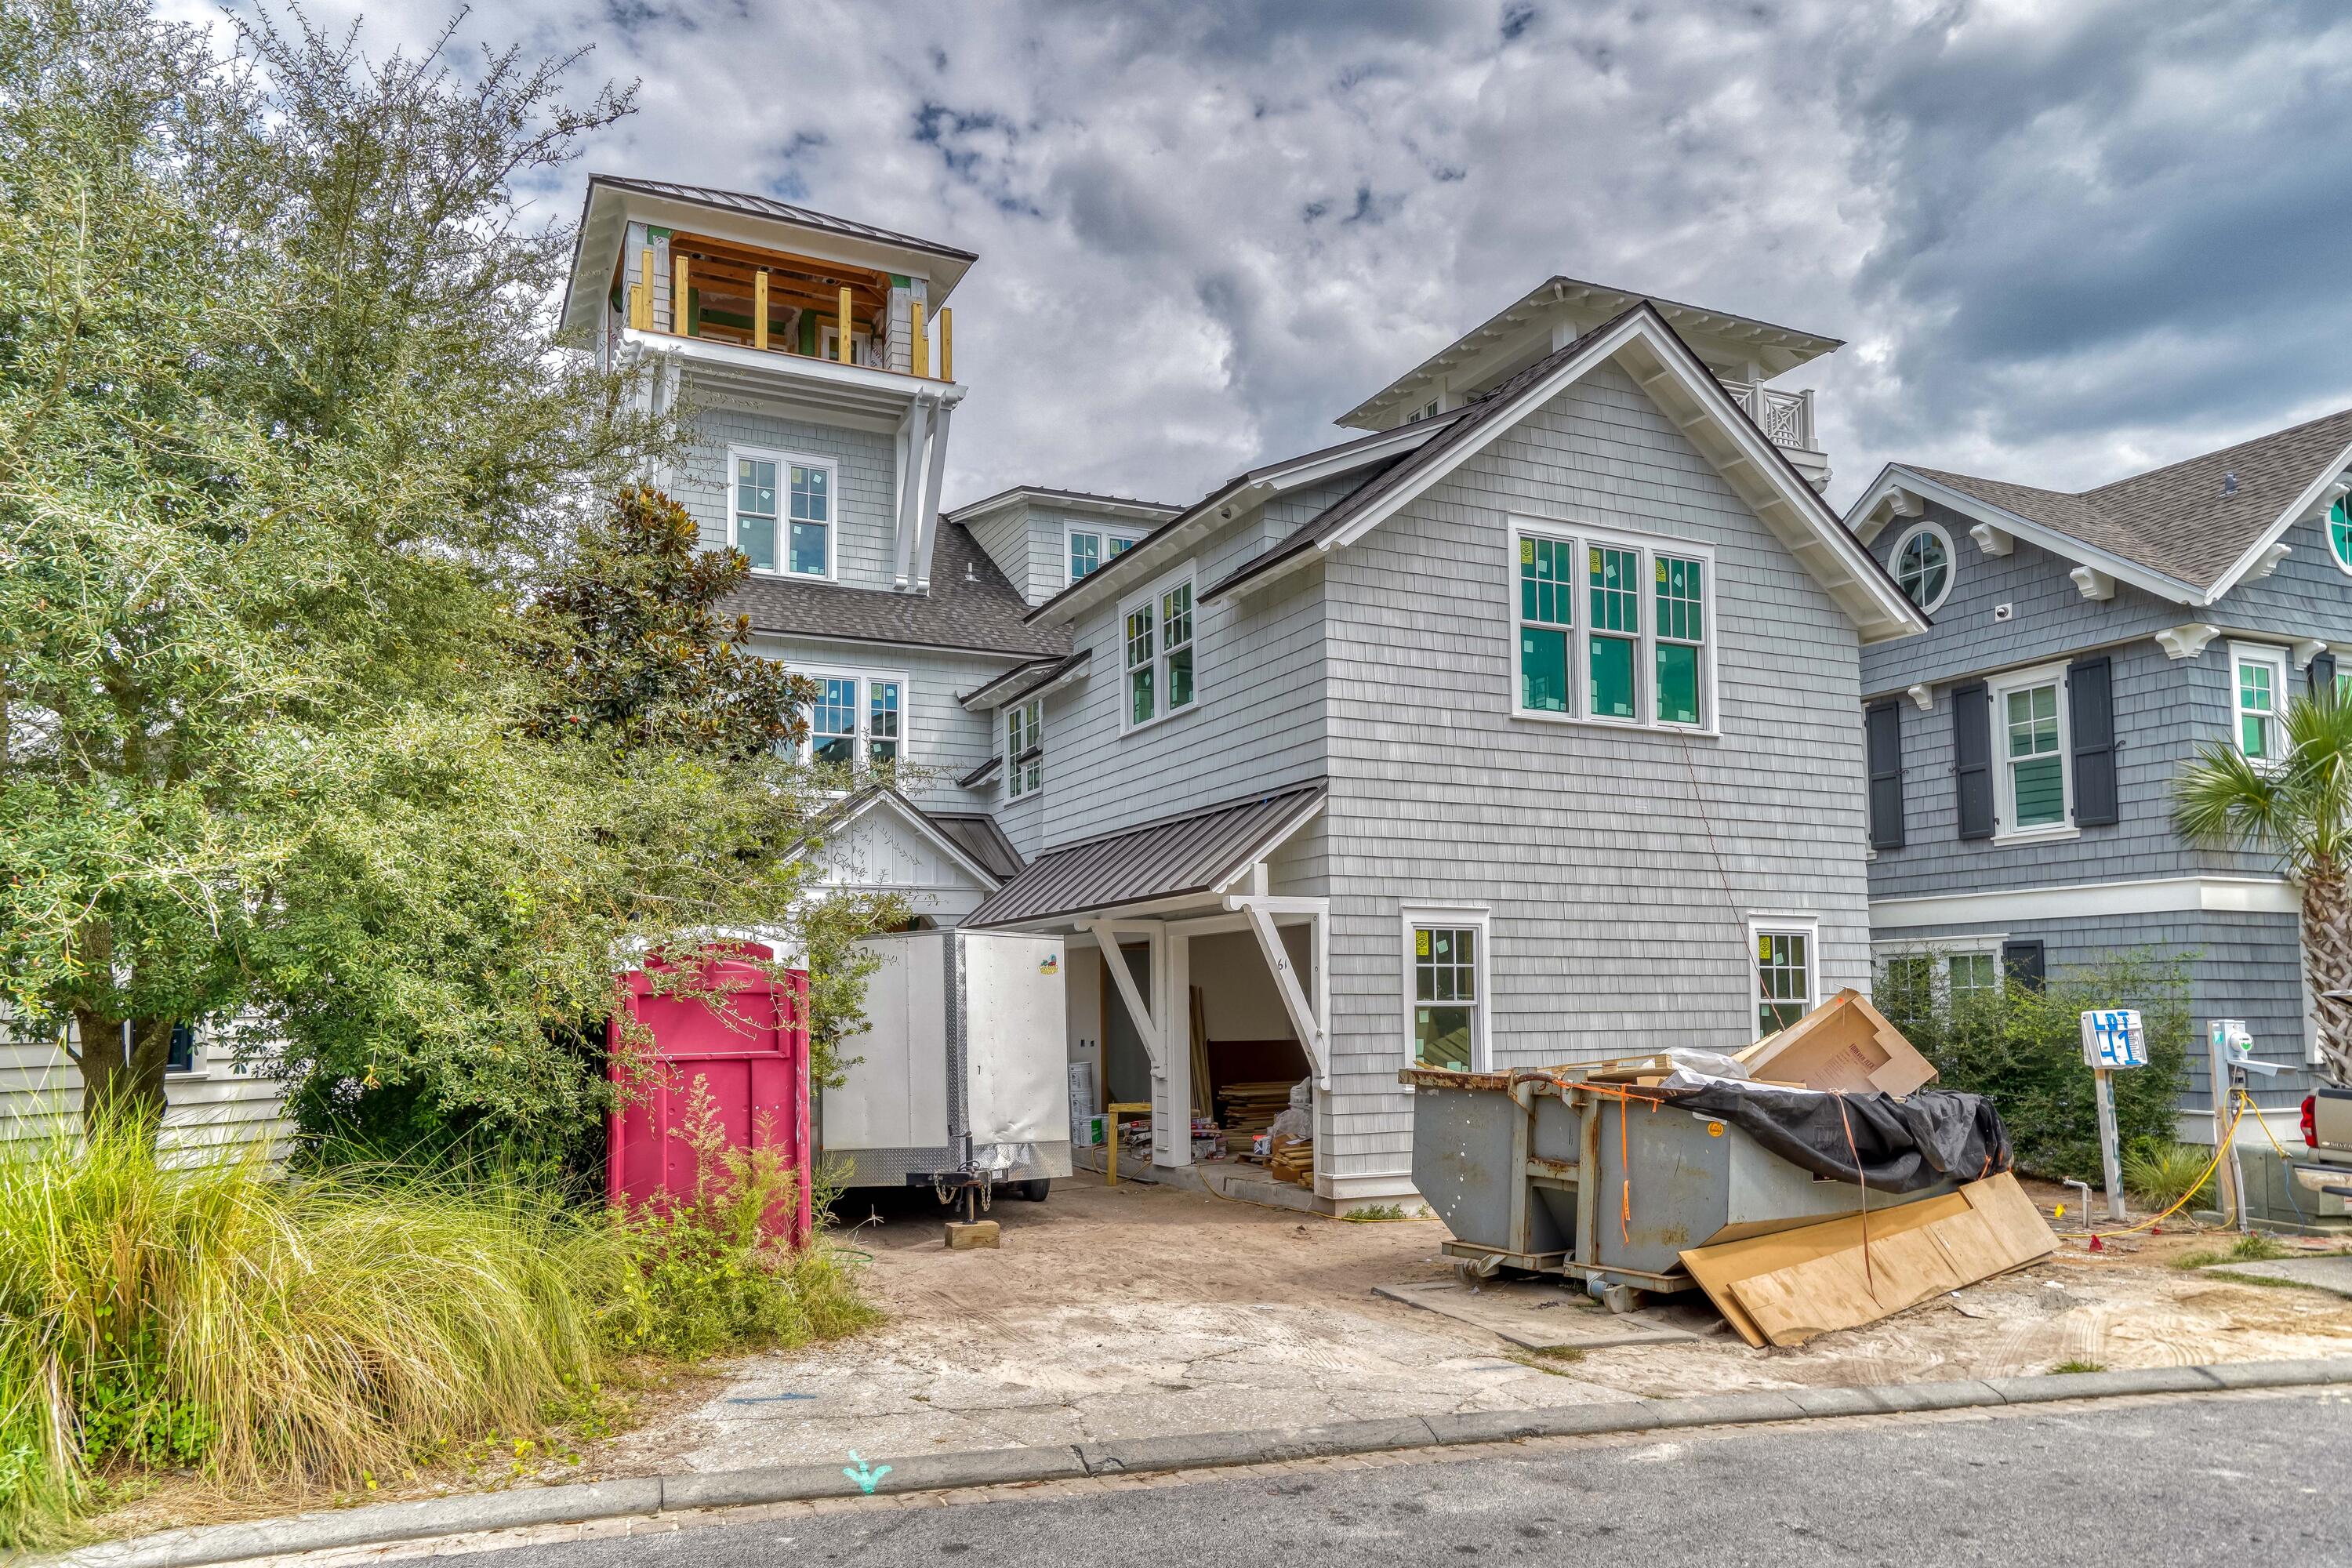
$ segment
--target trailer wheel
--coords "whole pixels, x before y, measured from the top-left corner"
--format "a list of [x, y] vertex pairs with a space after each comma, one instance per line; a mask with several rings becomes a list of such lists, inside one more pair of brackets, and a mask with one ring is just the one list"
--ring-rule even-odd
[[1024, 1180], [1009, 1184], [1014, 1194], [1026, 1201], [1041, 1203], [1046, 1200], [1050, 1188], [1050, 1178], [1035, 1178]]

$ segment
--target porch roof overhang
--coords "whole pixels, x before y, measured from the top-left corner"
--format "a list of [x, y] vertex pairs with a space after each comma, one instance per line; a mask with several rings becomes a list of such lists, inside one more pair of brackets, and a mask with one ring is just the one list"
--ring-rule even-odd
[[1313, 817], [1323, 805], [1327, 785], [1318, 782], [1159, 821], [1046, 851], [982, 902], [963, 923], [970, 928], [1067, 925], [1106, 916], [1179, 910], [1211, 903]]

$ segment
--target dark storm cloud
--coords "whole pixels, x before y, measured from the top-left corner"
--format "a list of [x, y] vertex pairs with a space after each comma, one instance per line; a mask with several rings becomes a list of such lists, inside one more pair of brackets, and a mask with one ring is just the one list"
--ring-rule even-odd
[[[1407, 0], [1327, 6], [1236, 0], [864, 5], [832, 0], [745, 7], [732, 0], [514, 0], [470, 20], [471, 36], [598, 44], [593, 70], [643, 80], [643, 112], [591, 152], [584, 165], [779, 195], [981, 252], [956, 300], [959, 375], [972, 386], [950, 458], [956, 499], [1024, 479], [1181, 500], [1258, 458], [1328, 441], [1329, 419], [1554, 271], [1655, 291], [1848, 338], [1850, 347], [1790, 379], [1816, 387], [1842, 500], [1894, 456], [2053, 485], [2086, 484], [2351, 403], [2352, 7], [2336, 1], [1775, 0], [1775, 4]], [[438, 2], [406, 12], [369, 12], [370, 41], [422, 38], [446, 16]], [[578, 170], [549, 190], [548, 211], [577, 211]]]

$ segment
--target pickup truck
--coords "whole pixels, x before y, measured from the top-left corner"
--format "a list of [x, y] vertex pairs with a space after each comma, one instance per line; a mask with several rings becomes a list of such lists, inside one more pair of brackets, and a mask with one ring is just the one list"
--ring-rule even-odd
[[2328, 1219], [2352, 1217], [2352, 1089], [2320, 1088], [2302, 1101], [2301, 1133], [2310, 1154], [2308, 1162], [2291, 1163], [2289, 1172], [2303, 1208], [2314, 1217]]

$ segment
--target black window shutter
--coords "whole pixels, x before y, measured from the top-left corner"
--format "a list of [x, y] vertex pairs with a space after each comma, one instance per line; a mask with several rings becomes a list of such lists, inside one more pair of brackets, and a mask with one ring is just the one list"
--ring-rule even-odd
[[2045, 944], [2040, 940], [2005, 941], [2000, 950], [2002, 969], [2010, 983], [2038, 994], [2043, 990], [2045, 979]]
[[2119, 819], [2111, 662], [2105, 654], [2078, 658], [2070, 663], [2068, 677], [2068, 705], [2072, 736], [2074, 789], [2074, 822], [2077, 826], [2115, 825]]
[[1868, 779], [1867, 806], [1870, 846], [1875, 849], [1899, 848], [1905, 845], [1904, 802], [1902, 774], [1900, 699], [1890, 699], [1871, 704], [1865, 710], [1865, 742]]
[[1956, 687], [1952, 693], [1958, 836], [1963, 840], [1990, 838], [1994, 833], [1994, 818], [1988, 687], [1980, 681]]
[[2332, 652], [2323, 651], [2314, 657], [2308, 667], [2309, 690], [2314, 701], [2325, 701], [2334, 698], [2336, 683], [2336, 658]]

